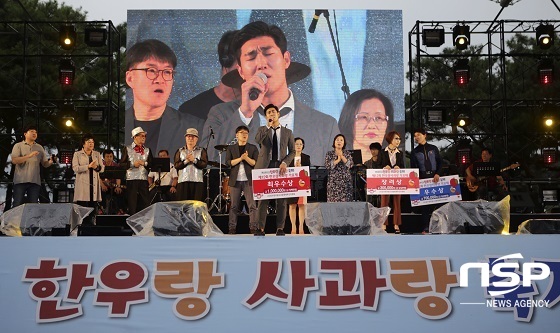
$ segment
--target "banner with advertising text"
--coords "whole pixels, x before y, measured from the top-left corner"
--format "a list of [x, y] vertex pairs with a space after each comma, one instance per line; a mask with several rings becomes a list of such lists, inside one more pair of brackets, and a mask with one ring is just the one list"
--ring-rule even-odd
[[309, 168], [307, 165], [303, 167], [291, 167], [287, 168], [287, 172], [282, 176], [279, 175], [279, 168], [259, 169], [252, 170], [253, 196], [255, 200], [259, 200], [285, 198], [311, 196], [311, 184]]

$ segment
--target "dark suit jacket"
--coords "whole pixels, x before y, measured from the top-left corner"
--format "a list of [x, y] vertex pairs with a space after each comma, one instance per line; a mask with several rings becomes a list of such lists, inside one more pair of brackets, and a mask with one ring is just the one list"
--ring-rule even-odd
[[[260, 169], [267, 168], [272, 158], [272, 146], [273, 142], [272, 135], [273, 137], [272, 130], [265, 126], [261, 126], [258, 130], [255, 139], [260, 148], [257, 162], [254, 169]], [[292, 131], [285, 127], [281, 127], [279, 147], [280, 149], [280, 153], [279, 158], [280, 162], [285, 162], [287, 166], [292, 162], [295, 155], [294, 138]]]
[[[301, 137], [305, 139], [306, 153], [310, 155], [312, 165], [322, 166], [327, 152], [332, 149], [332, 144], [336, 135], [340, 133], [337, 122], [333, 117], [311, 108], [301, 102], [294, 95], [294, 129], [293, 133], [294, 137]], [[211, 126], [215, 134], [215, 139], [211, 139], [208, 151], [210, 160], [218, 160], [217, 156], [217, 152], [213, 147], [219, 144], [227, 144], [232, 141], [235, 136], [235, 129], [241, 125], [245, 125], [241, 119], [238, 110], [240, 106], [240, 101], [234, 101], [216, 105], [211, 109], [205, 122], [200, 144], [205, 147], [210, 137], [210, 128]], [[255, 115], [249, 124], [250, 133], [256, 133], [259, 127], [261, 126], [259, 117]], [[251, 136], [248, 143], [257, 144]], [[258, 108], [258, 112], [263, 113], [262, 108]]]
[[396, 163], [395, 165], [391, 165], [389, 157], [389, 153], [384, 149], [379, 154], [381, 160], [380, 161], [381, 168], [384, 168], [385, 166], [389, 166], [392, 168], [396, 167], [394, 166], [399, 166], [399, 168], [405, 168], [403, 152], [399, 150], [399, 151], [396, 155]]
[[[231, 167], [231, 170], [228, 184], [231, 186], [235, 186], [240, 166], [243, 163], [245, 172], [249, 182], [253, 181], [252, 180], [252, 174], [253, 166], [250, 166], [246, 161], [242, 161], [234, 166], [231, 165], [231, 160], [236, 159], [240, 157], [239, 150], [239, 144], [228, 146], [226, 153], [226, 160], [225, 162], [227, 166]], [[248, 152], [248, 156], [256, 161], [257, 161], [258, 157], [258, 150], [256, 146], [247, 142], [245, 150]]]
[[[301, 166], [311, 166], [310, 157], [309, 155], [302, 153], [301, 156]], [[295, 156], [294, 154], [294, 160], [287, 166], [291, 167], [294, 167], [295, 161]]]
[[[147, 133], [147, 138], [146, 145], [151, 149], [153, 154], [157, 155], [158, 152], [163, 149], [168, 150], [170, 156], [180, 148], [185, 145], [185, 132], [189, 127], [196, 128], [201, 134], [204, 122], [203, 120], [189, 114], [182, 114], [170, 106], [167, 106], [162, 116], [159, 136], [156, 141], [154, 138], [150, 138], [150, 133]], [[134, 127], [134, 111], [132, 107], [125, 111], [125, 145], [128, 145], [132, 143], [131, 132]], [[149, 146], [147, 142], [157, 142], [157, 146]], [[199, 144], [197, 145], [204, 147]]]

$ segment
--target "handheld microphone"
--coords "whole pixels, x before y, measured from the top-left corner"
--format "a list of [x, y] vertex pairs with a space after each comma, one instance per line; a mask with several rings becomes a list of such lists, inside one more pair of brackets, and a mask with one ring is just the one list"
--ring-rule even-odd
[[[255, 101], [261, 93], [261, 92], [259, 89], [255, 88], [251, 88], [249, 92], [249, 97], [251, 101]], [[264, 73], [260, 72], [259, 72], [254, 75], [258, 76], [266, 85], [268, 79]]]
[[316, 26], [320, 16], [323, 12], [323, 10], [315, 10], [313, 18], [308, 30], [309, 33], [314, 33], [316, 28]]
[[211, 132], [210, 134], [213, 139], [215, 139], [214, 131], [213, 130], [211, 126], [209, 126], [209, 128]]

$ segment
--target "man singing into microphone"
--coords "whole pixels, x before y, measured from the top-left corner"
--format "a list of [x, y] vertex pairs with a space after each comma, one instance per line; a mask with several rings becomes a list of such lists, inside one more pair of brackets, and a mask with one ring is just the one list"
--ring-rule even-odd
[[[279, 172], [281, 176], [285, 174], [288, 166], [292, 161], [295, 155], [294, 138], [292, 131], [285, 127], [282, 127], [279, 120], [280, 113], [277, 107], [273, 104], [269, 104], [264, 108], [267, 125], [259, 127], [255, 139], [260, 146], [260, 150], [255, 169], [274, 168], [280, 168]], [[276, 199], [276, 235], [281, 236], [286, 235], [283, 230], [286, 216], [286, 199]], [[255, 236], [264, 236], [268, 205], [268, 200], [260, 200], [258, 207], [258, 229], [255, 233]]]
[[[268, 104], [279, 105], [280, 112], [279, 121], [282, 126], [292, 130], [294, 135], [305, 138], [306, 144], [306, 149], [311, 157], [311, 165], [323, 165], [326, 152], [330, 150], [330, 145], [339, 131], [336, 120], [332, 117], [306, 106], [297, 99], [287, 85], [286, 71], [292, 63], [290, 53], [287, 49], [287, 41], [283, 32], [279, 27], [260, 21], [256, 21], [248, 24], [238, 31], [233, 40], [232, 45], [238, 62], [237, 73], [244, 81], [241, 86], [241, 95], [239, 100], [216, 105], [211, 109], [204, 127], [202, 140], [204, 145], [209, 138], [210, 126], [215, 130], [217, 144], [231, 141], [238, 126], [247, 125], [251, 132], [256, 132], [259, 127], [267, 124], [263, 106]], [[217, 154], [215, 150], [209, 148], [209, 159], [217, 160]], [[249, 143], [256, 143], [250, 139]]]

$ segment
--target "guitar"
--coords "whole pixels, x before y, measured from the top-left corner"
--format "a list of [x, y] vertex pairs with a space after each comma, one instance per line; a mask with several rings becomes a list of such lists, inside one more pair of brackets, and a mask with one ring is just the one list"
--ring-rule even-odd
[[104, 185], [106, 185], [108, 187], [113, 188], [117, 188], [126, 189], [126, 185], [120, 185], [110, 182], [106, 181], [102, 181]]
[[[478, 177], [476, 182], [467, 183], [467, 187], [470, 192], [476, 192], [478, 189], [481, 183], [482, 182], [489, 177]], [[514, 163], [509, 166], [502, 169], [500, 169], [500, 173], [501, 173], [505, 171], [515, 169], [519, 167], [521, 165], [518, 163]]]

